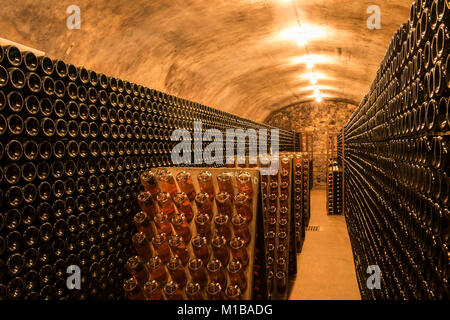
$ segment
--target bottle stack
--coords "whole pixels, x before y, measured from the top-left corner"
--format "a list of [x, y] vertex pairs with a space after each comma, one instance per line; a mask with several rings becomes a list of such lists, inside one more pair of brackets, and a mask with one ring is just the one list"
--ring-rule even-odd
[[342, 180], [343, 173], [342, 169], [337, 160], [330, 159], [328, 166], [328, 176], [327, 193], [328, 197], [327, 208], [329, 215], [341, 215], [343, 206], [343, 178]]
[[291, 229], [292, 219], [291, 215], [292, 187], [292, 156], [284, 155], [280, 155], [279, 160], [279, 170], [275, 170], [269, 175], [261, 176], [261, 184], [263, 207], [266, 253], [266, 263], [267, 285], [269, 298], [278, 299], [286, 299], [289, 288], [289, 264], [292, 260], [290, 257], [293, 251], [294, 258], [296, 256], [295, 249], [295, 242], [291, 234]]
[[294, 209], [295, 229], [295, 233], [297, 253], [300, 253], [302, 248], [304, 239], [305, 239], [306, 229], [309, 223], [310, 211], [310, 186], [311, 182], [310, 173], [310, 162], [308, 153], [303, 152], [294, 156], [294, 201], [293, 205]]
[[[450, 2], [442, 0], [418, 0], [412, 4], [410, 18], [394, 35], [369, 92], [344, 128], [345, 136], [340, 138], [344, 141], [345, 175], [345, 212], [354, 253], [358, 279], [362, 296], [366, 299], [449, 299], [450, 266], [449, 261], [450, 230], [449, 195], [449, 137], [450, 43], [449, 23], [450, 19]], [[369, 266], [377, 266], [382, 275], [377, 289], [368, 288], [367, 282]]]
[[128, 259], [127, 268], [132, 276], [124, 284], [125, 296], [130, 299], [167, 300], [195, 299], [232, 300], [249, 299], [253, 298], [256, 235], [259, 175], [257, 170], [219, 169], [193, 169], [161, 168], [156, 170], [148, 171], [141, 175], [141, 181], [146, 191], [140, 193], [137, 199], [142, 210], [133, 217], [138, 231], [132, 237], [137, 254]]
[[[202, 121], [202, 131], [215, 127], [224, 134], [227, 128], [252, 129], [271, 129], [271, 127], [124, 80], [99, 74], [94, 71], [45, 56], [39, 57], [30, 52], [22, 52], [13, 46], [0, 46], [0, 292], [0, 299], [119, 299], [123, 297], [122, 283], [124, 278], [123, 265], [133, 249], [131, 238], [133, 229], [132, 216], [139, 209], [135, 200], [141, 191], [140, 175], [151, 168], [173, 165], [170, 152], [177, 141], [171, 141], [171, 134], [176, 129], [185, 128], [193, 138], [194, 121]], [[66, 286], [67, 268], [72, 265], [80, 266], [82, 283], [80, 290], [68, 290]], [[280, 130], [280, 150], [295, 151], [297, 136], [292, 132]], [[247, 140], [246, 153], [252, 148]], [[208, 157], [199, 166], [207, 166]]]

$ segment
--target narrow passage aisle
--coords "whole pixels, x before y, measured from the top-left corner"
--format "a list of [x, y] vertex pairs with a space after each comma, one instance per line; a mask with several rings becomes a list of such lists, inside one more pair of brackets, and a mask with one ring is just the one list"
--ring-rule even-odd
[[294, 300], [307, 300], [311, 299], [326, 300], [332, 299], [341, 300], [350, 300], [361, 299], [357, 283], [351, 247], [344, 216], [328, 216], [326, 210], [326, 190], [311, 190], [311, 211], [310, 226], [319, 226], [319, 231], [307, 231], [305, 240], [302, 251], [298, 258], [298, 273], [290, 298]]

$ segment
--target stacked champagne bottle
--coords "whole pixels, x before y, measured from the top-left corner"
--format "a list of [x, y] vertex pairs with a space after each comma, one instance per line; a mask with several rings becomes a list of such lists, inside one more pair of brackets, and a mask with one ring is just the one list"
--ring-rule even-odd
[[[450, 35], [449, 31], [450, 13], [450, 2], [443, 0], [418, 0], [412, 4], [409, 22], [405, 24], [395, 33], [369, 92], [344, 128], [345, 136], [338, 137], [343, 143], [343, 155], [345, 162], [345, 208], [361, 292], [365, 299], [448, 299], [450, 274], [449, 255], [450, 235], [449, 190], [449, 141], [450, 118], [448, 97], [450, 92]], [[367, 271], [369, 265], [377, 265], [381, 272], [381, 282], [378, 290], [373, 290], [366, 285]]]
[[[32, 52], [22, 52], [13, 46], [0, 47], [0, 276], [0, 299], [115, 299], [123, 297], [123, 263], [133, 250], [130, 239], [134, 227], [130, 217], [139, 208], [134, 200], [141, 190], [140, 173], [153, 167], [172, 165], [170, 153], [174, 144], [170, 139], [173, 129], [184, 128], [192, 134], [195, 120], [202, 120], [203, 130], [215, 127], [224, 133], [227, 128], [256, 129], [270, 129], [271, 127], [129, 82], [44, 56], [36, 57]], [[66, 284], [66, 269], [73, 264], [81, 267], [81, 290], [68, 290]], [[280, 130], [280, 149], [295, 150], [295, 133]], [[250, 148], [247, 140], [246, 151]]]
[[310, 196], [311, 182], [310, 173], [311, 169], [310, 165], [309, 154], [305, 152], [295, 155], [294, 161], [294, 204], [295, 233], [297, 253], [300, 253], [305, 237], [306, 228], [309, 223], [310, 212], [309, 208], [310, 202]]
[[291, 221], [292, 171], [292, 157], [280, 155], [279, 162], [279, 169], [275, 170], [269, 175], [265, 175], [261, 176], [261, 190], [263, 205], [264, 227], [265, 234], [267, 287], [269, 298], [278, 299], [287, 299], [289, 280], [289, 273], [290, 251], [294, 246], [294, 256], [296, 256], [295, 247], [295, 241], [291, 241]]
[[343, 181], [342, 176], [343, 172], [341, 167], [339, 163], [337, 159], [329, 159], [328, 168], [328, 174], [327, 181], [328, 179], [327, 188], [327, 209], [329, 215], [341, 215], [343, 206]]
[[222, 170], [216, 169], [204, 170], [191, 168], [184, 170], [172, 168], [144, 172], [140, 178], [146, 191], [140, 193], [137, 199], [142, 210], [133, 217], [138, 231], [132, 238], [137, 254], [129, 259], [126, 266], [132, 277], [124, 282], [125, 295], [130, 299], [146, 299], [150, 300], [173, 299], [177, 300], [184, 299], [251, 299], [252, 295], [255, 235], [258, 188], [258, 171]]

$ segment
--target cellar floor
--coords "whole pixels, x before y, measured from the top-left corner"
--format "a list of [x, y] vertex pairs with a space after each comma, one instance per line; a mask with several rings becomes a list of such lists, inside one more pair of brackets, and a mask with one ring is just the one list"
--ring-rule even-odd
[[344, 216], [328, 216], [326, 209], [326, 190], [322, 189], [314, 189], [311, 193], [311, 211], [310, 226], [319, 226], [319, 231], [307, 231], [301, 254], [298, 257], [298, 273], [291, 292], [290, 299], [295, 300], [357, 300], [361, 299], [356, 278], [351, 247]]

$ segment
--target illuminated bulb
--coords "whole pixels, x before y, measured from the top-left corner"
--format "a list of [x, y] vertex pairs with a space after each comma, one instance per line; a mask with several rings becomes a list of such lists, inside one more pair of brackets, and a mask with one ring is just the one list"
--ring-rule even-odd
[[317, 80], [318, 82], [317, 78], [313, 77], [310, 79], [311, 84], [315, 85], [316, 83], [317, 85]]
[[316, 100], [317, 102], [321, 102], [322, 100], [322, 96], [318, 95], [317, 97], [316, 95]]
[[308, 61], [307, 63], [307, 67], [308, 69], [312, 69], [314, 67], [314, 63], [312, 61]]
[[318, 96], [319, 94], [320, 96], [320, 90], [317, 88], [315, 88], [314, 91], [314, 95]]

